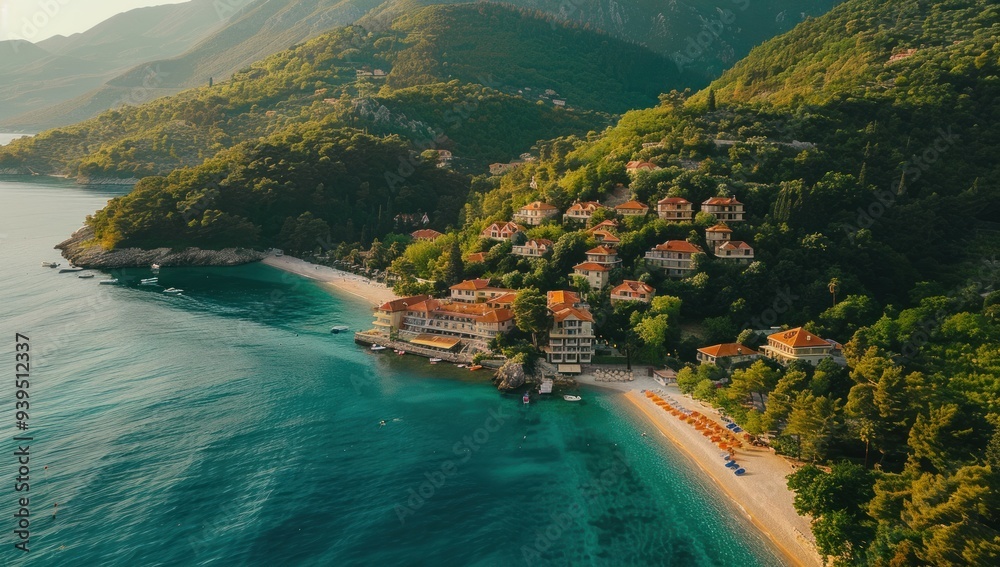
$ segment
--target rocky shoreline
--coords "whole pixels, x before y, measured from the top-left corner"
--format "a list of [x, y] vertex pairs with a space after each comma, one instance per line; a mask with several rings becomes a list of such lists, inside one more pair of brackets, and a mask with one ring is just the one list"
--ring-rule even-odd
[[127, 248], [108, 251], [93, 242], [94, 236], [92, 228], [85, 226], [78, 230], [68, 239], [55, 246], [67, 260], [79, 267], [99, 269], [115, 269], [137, 267], [148, 267], [155, 263], [164, 267], [197, 266], [235, 266], [259, 261], [268, 256], [266, 252], [243, 248], [231, 248], [220, 250], [204, 250], [197, 248], [177, 249], [165, 248], [151, 249]]

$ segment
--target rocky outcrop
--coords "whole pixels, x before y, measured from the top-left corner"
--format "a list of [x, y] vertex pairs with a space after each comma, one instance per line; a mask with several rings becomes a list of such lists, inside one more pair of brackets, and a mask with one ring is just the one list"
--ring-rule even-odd
[[148, 249], [130, 248], [106, 250], [94, 241], [93, 229], [85, 226], [74, 233], [70, 238], [54, 247], [62, 252], [62, 256], [77, 266], [86, 268], [111, 269], [134, 267], [148, 267], [154, 263], [164, 266], [234, 266], [259, 261], [268, 255], [264, 252], [242, 248], [229, 248], [221, 250], [205, 250], [197, 248], [176, 249], [166, 248]]
[[141, 179], [137, 178], [92, 177], [79, 176], [76, 180], [77, 184], [88, 185], [107, 185], [130, 186], [137, 184]]
[[526, 375], [522, 363], [518, 362], [508, 361], [498, 370], [494, 380], [499, 390], [505, 391], [514, 390], [523, 386], [526, 382]]

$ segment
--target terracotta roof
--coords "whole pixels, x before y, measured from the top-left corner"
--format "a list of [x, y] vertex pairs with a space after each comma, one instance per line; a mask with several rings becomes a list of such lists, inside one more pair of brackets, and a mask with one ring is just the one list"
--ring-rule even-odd
[[620, 239], [612, 233], [605, 230], [601, 230], [591, 233], [595, 236], [601, 236], [602, 242], [620, 242]]
[[603, 272], [608, 271], [611, 269], [604, 265], [591, 262], [585, 262], [574, 266], [574, 270], [585, 271], [594, 271]]
[[533, 242], [535, 247], [540, 247], [553, 247], [553, 241], [546, 239], [531, 239], [526, 242], [523, 246], [531, 246]]
[[550, 308], [562, 304], [566, 304], [570, 305], [580, 303], [580, 299], [577, 293], [570, 291], [556, 290], [558, 291], [549, 291], [547, 294], [547, 304]]
[[653, 287], [642, 282], [631, 280], [624, 280], [623, 282], [611, 290], [612, 296], [616, 293], [628, 292], [639, 293], [645, 293], [650, 294], [655, 291]]
[[467, 261], [472, 263], [481, 262], [485, 262], [485, 253], [481, 252], [469, 254], [466, 258]]
[[498, 222], [492, 224], [488, 226], [483, 230], [481, 234], [487, 234], [493, 231], [494, 229], [498, 232], [502, 232], [507, 231], [512, 233], [521, 231], [522, 229], [520, 226], [513, 222], [509, 222], [503, 223]]
[[521, 208], [521, 210], [558, 210], [558, 208], [552, 205], [539, 201], [535, 201]]
[[691, 204], [691, 202], [681, 197], [668, 197], [659, 201], [658, 204]]
[[416, 305], [431, 298], [427, 295], [418, 295], [399, 299], [398, 299], [385, 303], [378, 307], [379, 310], [393, 312], [404, 311], [411, 305]]
[[511, 292], [489, 299], [487, 303], [492, 304], [512, 304], [515, 299], [517, 295], [516, 292]]
[[698, 352], [717, 358], [738, 356], [759, 355], [760, 353], [744, 345], [737, 343], [727, 343], [709, 346], [698, 349]]
[[593, 322], [594, 320], [593, 315], [588, 310], [566, 306], [562, 306], [562, 308], [554, 311], [553, 317], [556, 322], [560, 322], [572, 316], [583, 321]]
[[493, 309], [481, 316], [478, 321], [482, 323], [499, 323], [508, 321], [514, 318], [512, 311], [508, 309], [503, 308], [499, 309]]
[[702, 203], [704, 205], [742, 205], [735, 197], [714, 197], [707, 200]]
[[654, 164], [650, 162], [634, 161], [630, 161], [626, 166], [626, 170], [645, 169], [659, 169], [659, 167]]
[[715, 225], [706, 229], [706, 232], [725, 232], [732, 233], [733, 231], [724, 223], [719, 223]]
[[829, 342], [807, 331], [804, 328], [800, 327], [786, 331], [783, 331], [769, 335], [768, 340], [772, 339], [779, 343], [795, 348], [814, 346], [833, 346]]
[[683, 240], [671, 240], [663, 244], [655, 246], [655, 250], [660, 251], [668, 251], [694, 254], [702, 252], [702, 249], [698, 246]]
[[603, 206], [597, 201], [587, 201], [585, 202], [578, 202], [569, 207], [567, 212], [586, 211], [593, 211]]
[[489, 287], [490, 280], [486, 279], [475, 279], [471, 280], [467, 280], [449, 287], [452, 290], [477, 290]]
[[728, 241], [719, 246], [719, 250], [727, 249], [738, 250], [746, 250], [748, 249], [752, 251], [753, 249], [749, 244], [743, 241]]
[[421, 229], [411, 233], [411, 237], [415, 239], [436, 239], [444, 235], [444, 234], [435, 230], [429, 229]]
[[613, 249], [609, 248], [605, 246], [599, 246], [587, 251], [586, 254], [591, 255], [617, 255], [617, 252]]
[[615, 207], [616, 210], [641, 210], [643, 209], [648, 210], [649, 207], [642, 203], [634, 200], [632, 200]]
[[592, 234], [599, 230], [605, 230], [611, 228], [618, 228], [619, 224], [616, 220], [611, 219], [607, 219], [588, 229], [588, 232]]

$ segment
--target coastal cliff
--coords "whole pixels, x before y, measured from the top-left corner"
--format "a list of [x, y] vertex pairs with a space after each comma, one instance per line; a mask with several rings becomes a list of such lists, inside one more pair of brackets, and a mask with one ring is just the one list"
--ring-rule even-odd
[[113, 269], [133, 267], [147, 267], [154, 263], [164, 266], [234, 266], [259, 261], [267, 256], [265, 252], [242, 248], [229, 248], [221, 250], [205, 250], [197, 248], [176, 249], [166, 248], [148, 249], [130, 248], [107, 250], [95, 243], [93, 228], [86, 226], [76, 231], [70, 238], [55, 246], [56, 249], [61, 250], [64, 257], [75, 265], [86, 268]]

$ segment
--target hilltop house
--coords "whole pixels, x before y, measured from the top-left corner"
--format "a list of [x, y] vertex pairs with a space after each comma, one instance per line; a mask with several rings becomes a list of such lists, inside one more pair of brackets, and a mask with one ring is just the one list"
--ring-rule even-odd
[[615, 211], [622, 216], [644, 216], [649, 212], [649, 207], [642, 203], [634, 200], [632, 200], [615, 207]]
[[444, 234], [432, 229], [421, 229], [411, 233], [411, 237], [415, 240], [433, 241], [442, 236], [444, 236]]
[[693, 274], [694, 268], [692, 259], [694, 254], [704, 252], [699, 246], [683, 240], [672, 240], [655, 247], [645, 254], [645, 260], [649, 267], [665, 270], [668, 276], [675, 277], [686, 277]]
[[717, 247], [715, 252], [715, 256], [720, 259], [730, 261], [741, 264], [751, 264], [754, 260], [754, 249], [747, 243], [743, 241], [727, 241]]
[[564, 221], [574, 221], [586, 223], [599, 208], [604, 208], [599, 201], [587, 201], [583, 202], [575, 202], [566, 212], [563, 216]]
[[661, 169], [660, 167], [650, 162], [638, 161], [630, 161], [626, 166], [626, 172], [630, 174], [635, 173], [639, 171], [653, 171]]
[[594, 319], [587, 305], [582, 302], [577, 294], [569, 291], [550, 291], [547, 295], [548, 309], [552, 315], [553, 321], [549, 333], [549, 343], [544, 349], [548, 362], [557, 366], [559, 372], [566, 374], [578, 374], [582, 372], [581, 364], [590, 364], [594, 350]]
[[502, 223], [498, 222], [490, 225], [481, 232], [481, 237], [495, 241], [508, 241], [515, 234], [523, 230], [518, 224], [511, 222]]
[[592, 233], [599, 244], [606, 246], [618, 246], [621, 241], [616, 235], [606, 230], [599, 230]]
[[631, 280], [625, 280], [611, 290], [610, 300], [613, 305], [623, 301], [639, 301], [645, 303], [650, 303], [655, 295], [655, 289], [651, 286], [642, 282]]
[[466, 256], [465, 261], [469, 263], [481, 263], [485, 262], [486, 253], [482, 252], [472, 253]]
[[515, 291], [505, 288], [492, 287], [489, 280], [483, 279], [473, 279], [464, 281], [450, 287], [450, 296], [453, 301], [468, 303], [478, 303], [487, 302], [491, 299]]
[[614, 266], [621, 262], [615, 249], [604, 246], [599, 246], [586, 252], [587, 258], [587, 262], [591, 262], [608, 266]]
[[681, 197], [668, 197], [657, 202], [657, 212], [660, 219], [670, 222], [693, 222], [694, 216], [693, 204], [689, 201]]
[[708, 213], [713, 214], [718, 221], [725, 222], [740, 222], [744, 221], [744, 205], [734, 197], [714, 197], [707, 200], [702, 203], [702, 211]]
[[709, 247], [709, 249], [715, 251], [722, 244], [731, 240], [732, 234], [733, 231], [724, 223], [719, 223], [706, 229], [706, 242]]
[[777, 332], [768, 336], [768, 344], [762, 347], [763, 354], [768, 357], [784, 365], [797, 360], [804, 361], [814, 366], [824, 359], [832, 357], [834, 348], [833, 344], [799, 327], [791, 330]]
[[553, 244], [552, 240], [544, 239], [531, 239], [521, 246], [512, 246], [512, 253], [516, 255], [532, 258], [539, 258], [544, 256], [551, 252]]
[[697, 349], [697, 359], [703, 364], [715, 364], [721, 367], [731, 366], [739, 363], [752, 361], [760, 357], [760, 353], [744, 345], [737, 343], [724, 343], [705, 347]]
[[546, 220], [550, 219], [558, 215], [559, 211], [556, 207], [540, 201], [535, 201], [521, 208], [518, 212], [513, 215], [514, 220], [528, 226], [537, 226], [541, 224]]
[[600, 289], [608, 285], [610, 278], [610, 273], [611, 267], [609, 266], [592, 262], [585, 262], [574, 266], [574, 272], [569, 276], [581, 276], [585, 278], [592, 289]]

